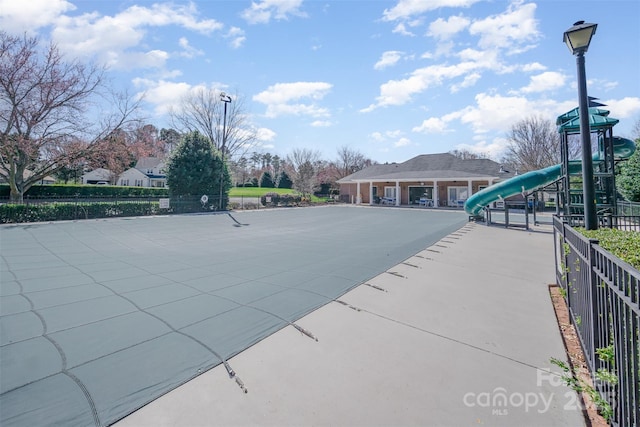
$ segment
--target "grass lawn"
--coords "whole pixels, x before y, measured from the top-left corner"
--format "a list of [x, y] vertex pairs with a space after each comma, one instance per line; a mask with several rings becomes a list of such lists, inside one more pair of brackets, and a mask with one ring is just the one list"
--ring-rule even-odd
[[280, 194], [298, 194], [295, 190], [291, 189], [273, 188], [249, 187], [232, 187], [229, 193], [229, 197], [260, 197], [269, 192], [274, 192]]
[[[274, 192], [280, 194], [299, 194], [298, 192], [292, 189], [272, 188], [250, 187], [232, 187], [229, 193], [229, 197], [261, 197], [267, 193]], [[327, 198], [319, 198], [315, 196], [311, 196], [311, 203], [319, 203], [324, 202]]]

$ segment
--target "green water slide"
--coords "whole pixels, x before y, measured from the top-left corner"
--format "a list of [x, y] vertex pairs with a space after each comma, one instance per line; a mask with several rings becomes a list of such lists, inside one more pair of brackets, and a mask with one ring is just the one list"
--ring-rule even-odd
[[[509, 179], [488, 187], [469, 197], [464, 204], [465, 211], [471, 215], [480, 215], [488, 204], [520, 194], [531, 192], [542, 188], [552, 183], [560, 178], [561, 174], [561, 164], [515, 176]], [[613, 137], [614, 158], [620, 160], [629, 158], [634, 152], [636, 148], [634, 142], [628, 139], [619, 137]], [[569, 161], [569, 173], [581, 172], [581, 161]], [[601, 157], [599, 153], [595, 153], [593, 157], [594, 161], [599, 161]]]

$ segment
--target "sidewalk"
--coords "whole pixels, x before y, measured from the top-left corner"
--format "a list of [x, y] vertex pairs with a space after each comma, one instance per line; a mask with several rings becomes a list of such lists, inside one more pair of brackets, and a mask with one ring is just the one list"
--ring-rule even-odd
[[564, 386], [556, 375], [548, 373], [550, 357], [566, 359], [547, 286], [554, 281], [553, 237], [550, 225], [535, 226], [529, 231], [471, 223], [379, 276], [358, 287], [296, 322], [319, 339], [318, 343], [288, 326], [228, 361], [249, 391], [245, 395], [221, 365], [153, 402], [114, 425], [119, 426], [307, 425], [362, 426], [382, 425], [459, 426], [486, 425], [574, 426], [585, 425], [576, 394]]

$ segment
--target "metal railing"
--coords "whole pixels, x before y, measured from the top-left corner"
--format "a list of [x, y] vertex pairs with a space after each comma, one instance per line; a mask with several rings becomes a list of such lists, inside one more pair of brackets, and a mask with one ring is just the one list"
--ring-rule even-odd
[[640, 203], [623, 201], [617, 201], [617, 208], [618, 214], [628, 216], [635, 216], [640, 217]]
[[[556, 279], [564, 291], [571, 319], [578, 336], [597, 391], [609, 404], [613, 412], [611, 423], [618, 426], [635, 426], [640, 424], [640, 272], [599, 246], [597, 240], [586, 238], [560, 217], [554, 217], [554, 240], [556, 259]], [[609, 361], [601, 356], [602, 349], [613, 350], [613, 360]], [[615, 374], [617, 381], [603, 380], [602, 372]]]
[[[598, 215], [598, 224], [599, 228], [614, 228], [626, 231], [636, 231], [640, 232], [640, 215], [612, 215], [607, 214], [603, 215]], [[559, 215], [562, 221], [573, 227], [585, 227], [584, 219], [584, 215], [580, 214], [573, 214], [569, 215]]]

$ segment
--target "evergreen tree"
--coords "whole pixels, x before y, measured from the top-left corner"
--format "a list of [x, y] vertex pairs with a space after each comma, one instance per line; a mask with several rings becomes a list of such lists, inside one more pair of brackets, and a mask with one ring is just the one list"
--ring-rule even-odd
[[209, 198], [209, 203], [215, 206], [219, 203], [218, 198], [220, 193], [221, 175], [222, 173], [222, 189], [223, 199], [222, 208], [225, 209], [228, 201], [228, 192], [231, 187], [230, 175], [227, 167], [222, 161], [220, 154], [207, 137], [195, 131], [184, 135], [168, 161], [166, 172], [169, 191], [172, 196], [189, 196], [200, 197], [206, 194]]
[[272, 188], [274, 187], [274, 183], [273, 178], [270, 172], [268, 171], [264, 171], [261, 176], [259, 182], [259, 186], [262, 188]]
[[276, 188], [284, 188], [288, 189], [292, 188], [293, 183], [288, 174], [283, 170], [282, 170], [279, 175], [276, 184]]
[[616, 179], [617, 186], [619, 190], [626, 199], [633, 202], [640, 202], [640, 148], [637, 147], [640, 145], [640, 138], [636, 142], [636, 151], [629, 159], [621, 165], [621, 170], [620, 174]]

